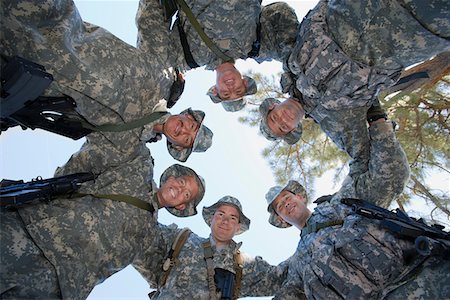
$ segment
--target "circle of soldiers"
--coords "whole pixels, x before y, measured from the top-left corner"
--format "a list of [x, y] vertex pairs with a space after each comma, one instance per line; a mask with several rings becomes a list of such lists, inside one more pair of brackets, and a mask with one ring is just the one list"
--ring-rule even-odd
[[[150, 299], [235, 299], [248, 296], [273, 296], [278, 299], [444, 299], [450, 296], [449, 234], [441, 229], [415, 221], [400, 211], [395, 212], [385, 209], [402, 193], [410, 172], [405, 154], [396, 138], [394, 127], [376, 97], [382, 90], [394, 86], [406, 67], [450, 50], [450, 11], [448, 1], [387, 0], [342, 1], [320, 0], [300, 23], [293, 9], [283, 1], [261, 6], [260, 0], [241, 0], [198, 2], [190, 0], [140, 0], [137, 14], [138, 38], [136, 47], [130, 46], [102, 28], [83, 21], [72, 0], [4, 0], [1, 7], [2, 101], [2, 130], [15, 126], [44, 129], [75, 139], [85, 136], [86, 142], [52, 178], [32, 182], [2, 181], [0, 294], [3, 299], [85, 299], [98, 283], [131, 264], [143, 275], [153, 290]], [[227, 112], [239, 111], [246, 106], [246, 96], [257, 93], [255, 79], [241, 75], [234, 62], [239, 59], [254, 59], [259, 63], [274, 60], [282, 62], [281, 91], [290, 95], [285, 101], [269, 97], [260, 104], [260, 133], [269, 140], [282, 140], [289, 144], [296, 144], [302, 136], [302, 118], [311, 117], [332, 141], [351, 157], [350, 172], [337, 193], [317, 199], [314, 211], [307, 209], [308, 193], [299, 182], [291, 180], [284, 186], [264, 187], [268, 192], [259, 204], [267, 207], [269, 223], [278, 228], [297, 227], [301, 234], [297, 249], [291, 257], [274, 267], [260, 257], [251, 257], [240, 252], [241, 243], [234, 242], [233, 237], [249, 229], [250, 223], [238, 199], [226, 194], [214, 204], [202, 209], [203, 218], [212, 231], [208, 238], [201, 237], [187, 229], [158, 223], [157, 212], [163, 208], [179, 218], [195, 215], [206, 190], [205, 180], [188, 166], [177, 163], [164, 170], [157, 186], [153, 174], [153, 163], [147, 143], [159, 142], [165, 135], [168, 153], [182, 164], [195, 152], [208, 151], [214, 135], [205, 124], [205, 113], [192, 107], [174, 116], [167, 110], [175, 105], [184, 88], [184, 72], [199, 67], [216, 72], [216, 84], [205, 92], [214, 103], [220, 103]]]

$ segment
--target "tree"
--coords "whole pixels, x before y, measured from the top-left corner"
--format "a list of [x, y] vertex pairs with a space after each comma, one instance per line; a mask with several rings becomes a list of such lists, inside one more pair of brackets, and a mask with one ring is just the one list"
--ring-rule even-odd
[[[427, 180], [432, 172], [439, 172], [450, 177], [449, 117], [450, 99], [450, 60], [449, 53], [445, 53], [429, 61], [423, 63], [402, 73], [400, 84], [380, 94], [380, 101], [391, 119], [396, 121], [399, 126], [397, 136], [405, 151], [411, 168], [411, 179], [405, 191], [397, 201], [400, 208], [404, 209], [404, 205], [416, 197], [428, 201], [434, 208], [429, 218], [434, 219], [437, 212], [445, 215], [446, 219], [450, 221], [449, 191], [437, 191], [428, 187]], [[290, 179], [295, 179], [304, 184], [306, 189], [314, 193], [313, 188], [314, 178], [321, 177], [327, 170], [333, 170], [335, 183], [341, 180], [346, 174], [349, 157], [345, 152], [339, 150], [312, 119], [304, 119], [303, 124], [303, 134], [301, 140], [293, 146], [280, 141], [272, 142], [261, 154], [268, 160], [278, 184], [284, 184]], [[258, 82], [259, 89], [256, 95], [250, 98], [246, 116], [240, 118], [241, 122], [254, 127], [259, 125], [260, 117], [258, 111], [259, 104], [267, 97], [284, 98], [288, 96], [281, 93], [277, 79], [280, 75], [268, 77], [252, 72], [248, 74]]]

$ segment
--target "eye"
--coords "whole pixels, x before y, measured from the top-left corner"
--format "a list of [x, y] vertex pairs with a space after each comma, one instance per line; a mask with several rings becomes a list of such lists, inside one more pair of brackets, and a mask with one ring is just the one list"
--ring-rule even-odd
[[185, 196], [185, 200], [189, 200], [191, 196], [190, 192], [188, 191], [186, 191], [184, 195]]

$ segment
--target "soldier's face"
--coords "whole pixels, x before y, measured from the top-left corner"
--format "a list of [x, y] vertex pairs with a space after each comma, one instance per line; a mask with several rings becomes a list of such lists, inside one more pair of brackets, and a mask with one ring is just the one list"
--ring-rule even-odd
[[216, 242], [228, 243], [240, 229], [239, 216], [239, 212], [234, 206], [228, 205], [222, 205], [217, 208], [212, 218], [211, 223], [211, 232]]
[[169, 117], [163, 126], [163, 132], [167, 139], [175, 146], [182, 148], [191, 148], [193, 144], [199, 128], [199, 123], [189, 114], [180, 114], [178, 115], [173, 115]]
[[161, 186], [157, 193], [160, 204], [160, 206], [165, 207], [173, 207], [177, 209], [181, 210], [185, 209], [187, 204], [194, 200], [198, 195], [199, 191], [199, 187], [196, 179], [192, 176], [185, 175], [178, 177], [170, 176]]
[[271, 130], [276, 136], [283, 136], [287, 134], [296, 128], [299, 124], [304, 114], [304, 112], [298, 102], [292, 99], [288, 99], [280, 103], [272, 105], [267, 117], [267, 122], [268, 126]]
[[292, 192], [284, 190], [278, 196], [272, 204], [274, 209], [280, 218], [292, 225], [305, 224], [311, 213], [306, 204], [306, 199], [299, 195], [293, 194]]
[[247, 81], [243, 79], [241, 73], [235, 68], [233, 64], [227, 63], [222, 65], [216, 69], [216, 91], [222, 100], [232, 100], [240, 98], [244, 95], [246, 91]]

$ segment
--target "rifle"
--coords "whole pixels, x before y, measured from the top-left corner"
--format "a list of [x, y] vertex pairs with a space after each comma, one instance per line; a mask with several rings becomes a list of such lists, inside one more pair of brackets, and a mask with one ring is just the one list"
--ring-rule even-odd
[[215, 280], [217, 290], [221, 291], [221, 300], [232, 300], [233, 293], [234, 289], [235, 278], [235, 274], [227, 270], [220, 268], [215, 268], [214, 271], [215, 269], [214, 282]]
[[77, 173], [48, 179], [44, 179], [38, 177], [29, 182], [25, 182], [22, 180], [16, 181], [4, 179], [0, 182], [0, 208], [5, 209], [21, 207], [21, 206], [35, 202], [47, 202], [60, 196], [68, 196], [77, 191], [83, 182], [94, 180], [95, 178], [94, 173]]
[[23, 130], [29, 128], [33, 130], [39, 128], [77, 140], [93, 131], [82, 126], [84, 119], [75, 111], [76, 103], [70, 96], [56, 97], [47, 97], [41, 96], [53, 80], [53, 76], [45, 71], [45, 67], [17, 56], [12, 58], [2, 67], [1, 78], [1, 90], [0, 131], [6, 131], [9, 127], [21, 126]]
[[406, 213], [398, 209], [394, 211], [390, 211], [363, 200], [350, 198], [343, 198], [341, 202], [352, 207], [354, 212], [365, 217], [380, 220], [380, 225], [392, 232], [406, 238], [414, 239], [415, 248], [418, 253], [423, 256], [434, 255], [441, 255], [450, 260], [450, 233], [444, 231], [444, 226], [436, 224], [432, 225], [431, 226], [425, 223], [423, 219], [416, 219], [407, 215]]

